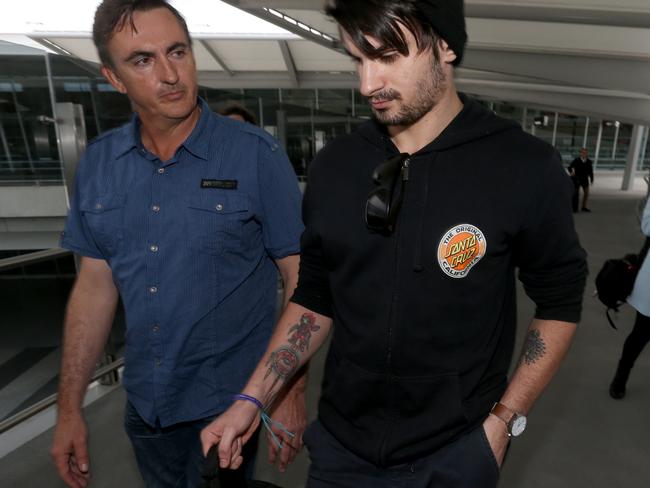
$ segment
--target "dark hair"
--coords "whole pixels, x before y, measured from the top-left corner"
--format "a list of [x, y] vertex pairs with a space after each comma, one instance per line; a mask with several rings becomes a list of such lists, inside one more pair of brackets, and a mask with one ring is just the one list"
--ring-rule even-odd
[[191, 46], [192, 42], [186, 22], [182, 15], [172, 6], [165, 0], [103, 0], [96, 10], [94, 19], [93, 30], [93, 40], [98, 52], [99, 57], [102, 64], [112, 67], [113, 65], [108, 48], [108, 44], [115, 33], [122, 30], [128, 23], [135, 33], [137, 31], [133, 21], [133, 14], [137, 11], [148, 11], [159, 8], [165, 8], [174, 15], [183, 29]]
[[[390, 51], [395, 51], [406, 57], [409, 53], [407, 40], [400, 28], [401, 23], [414, 35], [419, 54], [428, 49], [432, 50], [436, 60], [439, 56], [438, 47], [439, 36], [417, 6], [417, 0], [333, 0], [326, 8], [326, 14], [333, 18], [350, 36], [354, 44], [369, 58], [377, 58]], [[376, 47], [369, 43], [365, 36], [369, 36], [380, 41], [380, 45]]]
[[254, 114], [249, 111], [243, 106], [237, 102], [230, 102], [217, 112], [223, 116], [238, 115], [242, 117], [245, 121], [254, 125], [257, 125], [257, 120]]

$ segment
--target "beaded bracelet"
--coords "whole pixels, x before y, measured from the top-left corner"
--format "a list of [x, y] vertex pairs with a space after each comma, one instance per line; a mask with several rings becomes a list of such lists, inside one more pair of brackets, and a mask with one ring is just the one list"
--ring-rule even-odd
[[268, 414], [261, 401], [256, 398], [255, 397], [240, 393], [233, 396], [233, 400], [241, 400], [248, 401], [256, 405], [261, 412], [261, 419], [264, 427], [270, 434], [274, 442], [280, 450], [282, 449], [283, 443], [272, 430], [273, 425], [282, 431], [292, 438], [295, 437], [295, 434], [286, 429], [281, 423], [273, 420]]

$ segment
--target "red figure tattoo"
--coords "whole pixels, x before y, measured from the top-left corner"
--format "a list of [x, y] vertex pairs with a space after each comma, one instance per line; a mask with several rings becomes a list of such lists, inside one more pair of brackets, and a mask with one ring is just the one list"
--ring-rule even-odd
[[277, 374], [271, 389], [273, 389], [279, 380], [286, 382], [298, 369], [300, 361], [300, 353], [304, 353], [309, 349], [312, 333], [319, 330], [320, 326], [315, 323], [316, 320], [314, 315], [309, 313], [304, 313], [300, 319], [298, 324], [293, 325], [289, 330], [288, 345], [285, 345], [272, 352], [269, 359], [266, 364], [268, 368], [265, 379], [273, 373]]

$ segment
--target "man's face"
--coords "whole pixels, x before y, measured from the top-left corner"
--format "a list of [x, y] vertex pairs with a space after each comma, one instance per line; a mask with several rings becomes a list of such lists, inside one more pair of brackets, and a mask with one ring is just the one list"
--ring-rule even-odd
[[[391, 126], [409, 126], [420, 120], [426, 114], [431, 111], [441, 98], [446, 87], [451, 68], [436, 60], [432, 50], [427, 50], [419, 53], [415, 38], [411, 32], [402, 26], [402, 30], [408, 42], [409, 56], [404, 56], [397, 52], [388, 52], [376, 60], [369, 58], [355, 45], [347, 32], [342, 31], [342, 39], [346, 49], [356, 63], [360, 81], [360, 93], [368, 99], [375, 117], [380, 123]], [[380, 41], [371, 37], [366, 38], [375, 48], [381, 45]], [[447, 49], [446, 53], [452, 60], [456, 56]]]
[[581, 149], [580, 152], [580, 156], [582, 159], [586, 159], [588, 154], [587, 150], [585, 149]]
[[103, 67], [102, 72], [116, 89], [129, 97], [136, 111], [142, 116], [172, 120], [177, 120], [187, 118], [196, 106], [197, 92], [197, 75], [194, 57], [184, 30], [171, 12], [163, 8], [134, 12], [133, 19], [137, 32], [133, 30], [128, 22], [121, 31], [115, 33], [108, 45], [113, 67]]

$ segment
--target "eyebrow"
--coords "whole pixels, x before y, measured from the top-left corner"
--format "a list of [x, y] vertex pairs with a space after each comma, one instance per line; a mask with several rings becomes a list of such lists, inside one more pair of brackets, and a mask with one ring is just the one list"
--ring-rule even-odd
[[[128, 57], [124, 59], [125, 62], [129, 62], [139, 57], [154, 57], [155, 53], [151, 51], [138, 50], [131, 53]], [[170, 46], [166, 49], [166, 53], [168, 54], [180, 48], [189, 48], [188, 44], [184, 42], [176, 42]]]

